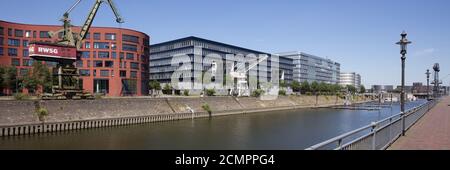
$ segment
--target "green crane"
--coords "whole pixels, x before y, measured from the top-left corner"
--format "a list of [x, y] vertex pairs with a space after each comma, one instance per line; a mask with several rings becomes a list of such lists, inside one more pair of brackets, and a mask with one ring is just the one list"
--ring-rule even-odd
[[82, 42], [86, 37], [97, 13], [102, 3], [107, 3], [111, 8], [115, 15], [117, 23], [123, 23], [124, 21], [120, 15], [112, 0], [96, 0], [84, 23], [81, 27], [79, 34], [72, 33], [72, 27], [69, 15], [72, 11], [82, 0], [77, 0], [64, 14], [61, 20], [63, 23], [63, 29], [56, 32], [49, 32], [50, 37], [54, 38], [57, 35], [61, 35], [61, 39], [54, 43], [36, 42], [30, 42], [29, 51], [31, 57], [37, 60], [44, 61], [52, 61], [58, 63], [54, 71], [57, 74], [53, 75], [58, 78], [58, 84], [52, 88], [52, 94], [47, 94], [43, 95], [42, 99], [82, 99], [84, 98], [93, 99], [92, 94], [83, 92], [79, 85], [79, 76], [78, 71], [74, 64], [80, 54], [80, 50], [82, 45]]

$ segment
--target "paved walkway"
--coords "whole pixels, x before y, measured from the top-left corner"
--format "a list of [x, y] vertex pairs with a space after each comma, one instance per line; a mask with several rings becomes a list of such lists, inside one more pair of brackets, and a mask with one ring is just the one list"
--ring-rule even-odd
[[450, 150], [450, 97], [447, 97], [439, 103], [428, 113], [423, 117], [412, 127], [407, 131], [404, 137], [401, 137], [388, 149], [393, 150]]

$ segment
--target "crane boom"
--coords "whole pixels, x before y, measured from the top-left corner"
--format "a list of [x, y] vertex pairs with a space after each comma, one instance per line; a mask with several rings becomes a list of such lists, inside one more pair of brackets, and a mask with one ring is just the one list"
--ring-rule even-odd
[[[81, 47], [81, 42], [85, 39], [90, 28], [101, 4], [102, 2], [103, 4], [104, 0], [96, 0], [96, 1], [89, 14], [84, 24], [81, 28], [80, 35], [79, 33], [79, 38], [76, 43], [77, 48], [78, 47]], [[111, 8], [116, 18], [116, 22], [121, 23], [123, 23], [124, 22], [122, 17], [120, 15], [112, 0], [108, 0], [107, 2]]]
[[113, 1], [112, 0], [108, 0], [108, 4], [109, 4], [112, 10], [116, 17], [116, 22], [119, 23], [124, 23], [124, 21], [115, 5]]

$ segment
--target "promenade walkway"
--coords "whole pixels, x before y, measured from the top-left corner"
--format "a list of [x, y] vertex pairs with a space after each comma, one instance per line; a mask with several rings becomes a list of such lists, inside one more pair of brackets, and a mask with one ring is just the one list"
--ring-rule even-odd
[[432, 109], [426, 114], [412, 127], [406, 132], [405, 136], [399, 138], [388, 150], [450, 150], [450, 97], [446, 97]]

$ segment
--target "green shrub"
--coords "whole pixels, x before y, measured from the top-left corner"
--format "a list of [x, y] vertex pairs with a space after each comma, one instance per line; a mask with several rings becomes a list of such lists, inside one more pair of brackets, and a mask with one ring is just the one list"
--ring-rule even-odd
[[183, 92], [184, 96], [189, 96], [189, 90], [184, 90]]
[[253, 91], [251, 95], [253, 97], [260, 97], [264, 92], [264, 90], [258, 89], [257, 89]]
[[307, 92], [305, 93], [307, 96], [311, 96], [312, 94], [312, 92]]
[[48, 110], [45, 108], [41, 107], [37, 109], [36, 108], [36, 112], [38, 116], [40, 121], [43, 121], [46, 115], [47, 117], [48, 113]]
[[15, 100], [24, 100], [29, 99], [29, 96], [25, 94], [21, 93], [15, 93], [14, 96]]
[[212, 111], [210, 107], [207, 103], [204, 103], [202, 106], [202, 108], [210, 114], [212, 113]]
[[279, 90], [279, 95], [284, 96], [286, 96], [286, 90]]
[[214, 89], [206, 89], [206, 95], [209, 96], [214, 96], [216, 92]]

